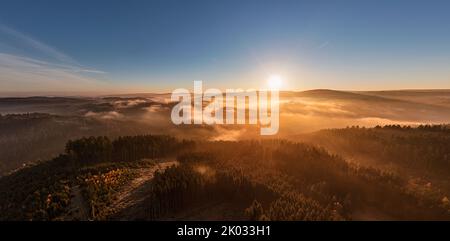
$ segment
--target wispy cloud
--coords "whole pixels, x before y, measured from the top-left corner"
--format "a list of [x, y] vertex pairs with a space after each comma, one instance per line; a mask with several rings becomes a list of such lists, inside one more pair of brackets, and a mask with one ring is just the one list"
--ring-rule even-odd
[[330, 44], [328, 43], [330, 42], [326, 41], [322, 43], [316, 48], [321, 49], [326, 47]]
[[62, 66], [26, 57], [22, 57], [8, 54], [0, 53], [0, 89], [3, 91], [34, 91], [32, 90], [47, 91], [52, 90], [56, 91], [69, 90], [75, 90], [79, 91], [84, 89], [89, 90], [89, 88], [104, 86], [106, 83], [95, 78], [80, 74], [80, 72], [87, 70], [69, 66]]
[[13, 39], [32, 48], [41, 52], [42, 53], [63, 63], [68, 63], [78, 65], [76, 61], [69, 56], [58, 50], [46, 44], [41, 42], [34, 38], [2, 24], [0, 24], [0, 31], [9, 36]]
[[[0, 24], [0, 33], [4, 36], [3, 41], [0, 46], [13, 46], [8, 49], [16, 49], [29, 52], [21, 53], [10, 53], [0, 50], [0, 91], [63, 91], [72, 90], [80, 91], [87, 90], [92, 91], [92, 88], [99, 88], [106, 85], [106, 81], [100, 80], [106, 72], [83, 66], [66, 54], [32, 37], [4, 25]], [[34, 56], [32, 53], [38, 52], [39, 57]], [[5, 42], [6, 38], [10, 42]]]

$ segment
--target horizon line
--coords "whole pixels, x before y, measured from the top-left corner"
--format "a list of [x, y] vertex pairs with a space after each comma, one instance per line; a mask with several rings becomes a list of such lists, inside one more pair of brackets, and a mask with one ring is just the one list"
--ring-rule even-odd
[[[85, 91], [0, 91], [0, 98], [13, 98], [46, 97], [96, 97], [94, 98], [121, 96], [132, 95], [136, 96], [153, 94], [154, 95], [164, 95], [172, 93], [167, 91], [143, 92], [107, 92]], [[323, 91], [353, 92], [392, 92], [399, 91], [403, 92], [414, 91], [449, 91], [450, 93], [450, 88], [416, 88], [394, 89], [363, 90], [334, 89], [320, 88], [313, 88], [315, 89], [295, 90], [280, 90], [281, 93], [285, 92], [294, 92]]]

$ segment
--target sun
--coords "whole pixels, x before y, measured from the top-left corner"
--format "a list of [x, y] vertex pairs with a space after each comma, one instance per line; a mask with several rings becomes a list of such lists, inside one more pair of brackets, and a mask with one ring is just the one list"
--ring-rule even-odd
[[267, 84], [270, 90], [271, 89], [279, 90], [282, 86], [283, 79], [282, 78], [280, 75], [272, 75], [268, 77]]

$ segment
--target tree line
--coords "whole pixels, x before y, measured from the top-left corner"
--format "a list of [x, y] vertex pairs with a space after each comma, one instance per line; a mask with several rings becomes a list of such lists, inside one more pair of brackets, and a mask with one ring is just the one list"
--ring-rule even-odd
[[85, 137], [80, 139], [68, 141], [65, 148], [66, 153], [75, 163], [98, 162], [123, 161], [134, 161], [146, 158], [151, 159], [171, 156], [175, 156], [180, 150], [188, 148], [194, 144], [193, 142], [184, 140], [180, 141], [173, 137], [164, 135], [139, 135], [137, 136], [127, 136], [119, 137], [111, 141], [107, 136], [92, 137]]

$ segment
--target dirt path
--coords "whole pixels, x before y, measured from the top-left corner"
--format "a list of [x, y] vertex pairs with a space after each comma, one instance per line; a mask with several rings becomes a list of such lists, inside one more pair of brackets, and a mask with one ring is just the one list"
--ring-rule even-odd
[[82, 195], [81, 192], [79, 185], [77, 185], [72, 187], [71, 192], [72, 199], [69, 208], [69, 212], [70, 216], [68, 218], [66, 217], [68, 220], [88, 220], [89, 218], [89, 211]]
[[177, 161], [167, 161], [158, 163], [154, 166], [147, 168], [137, 170], [137, 178], [133, 179], [129, 184], [124, 186], [116, 195], [116, 199], [108, 209], [107, 213], [108, 219], [117, 220], [132, 220], [139, 219], [142, 215], [142, 205], [138, 205], [147, 197], [147, 195], [150, 190], [149, 182], [151, 181], [156, 171], [163, 171], [170, 166], [177, 165]]

